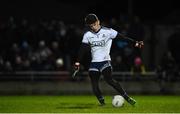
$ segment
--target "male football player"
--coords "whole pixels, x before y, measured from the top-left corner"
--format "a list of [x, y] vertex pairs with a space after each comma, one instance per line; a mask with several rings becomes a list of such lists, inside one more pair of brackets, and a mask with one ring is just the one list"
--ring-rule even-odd
[[89, 27], [89, 31], [85, 32], [83, 37], [81, 46], [79, 51], [78, 58], [74, 65], [76, 70], [79, 70], [80, 66], [80, 62], [87, 48], [88, 48], [90, 45], [92, 58], [91, 63], [89, 69], [89, 75], [91, 80], [92, 86], [93, 91], [97, 98], [100, 104], [101, 105], [105, 105], [105, 101], [103, 96], [99, 87], [99, 80], [101, 75], [103, 75], [106, 82], [116, 90], [118, 91], [120, 95], [122, 95], [127, 102], [134, 106], [136, 102], [133, 98], [129, 97], [128, 95], [118, 82], [113, 79], [112, 76], [112, 70], [110, 54], [110, 49], [112, 44], [112, 40], [116, 38], [121, 38], [129, 40], [135, 47], [142, 48], [143, 44], [143, 41], [136, 41], [123, 35], [115, 30], [111, 28], [108, 28], [101, 26], [100, 21], [96, 15], [94, 14], [88, 14], [85, 18], [85, 24]]

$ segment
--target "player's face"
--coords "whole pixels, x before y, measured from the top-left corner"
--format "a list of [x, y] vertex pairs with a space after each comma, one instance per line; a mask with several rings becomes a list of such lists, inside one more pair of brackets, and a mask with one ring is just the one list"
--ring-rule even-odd
[[100, 24], [99, 20], [97, 21], [96, 22], [89, 25], [89, 26], [91, 29], [92, 30], [95, 32], [97, 32], [100, 28]]

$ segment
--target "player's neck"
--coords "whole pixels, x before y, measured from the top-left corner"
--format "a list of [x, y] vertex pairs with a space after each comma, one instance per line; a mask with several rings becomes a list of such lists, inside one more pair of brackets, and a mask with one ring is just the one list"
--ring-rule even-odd
[[98, 33], [100, 31], [101, 27], [101, 25], [97, 26], [99, 27], [93, 32]]

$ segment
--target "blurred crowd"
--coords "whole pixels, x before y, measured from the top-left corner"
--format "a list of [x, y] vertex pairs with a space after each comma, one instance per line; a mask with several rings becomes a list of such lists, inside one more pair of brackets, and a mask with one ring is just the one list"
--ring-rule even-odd
[[[21, 19], [19, 20], [12, 16], [7, 20], [0, 23], [0, 72], [14, 71], [66, 71], [71, 70], [73, 64], [77, 56], [78, 50], [81, 43], [82, 37], [85, 30], [83, 24], [70, 24], [58, 19], [46, 20], [31, 21], [27, 19]], [[128, 43], [128, 41], [120, 39], [115, 39], [111, 50], [112, 60], [112, 64], [114, 68], [114, 71], [129, 71], [138, 72], [140, 71], [145, 72], [145, 68], [143, 65], [141, 52]], [[118, 18], [112, 18], [101, 22], [103, 26], [111, 27], [116, 30], [136, 40], [143, 40], [145, 32], [144, 31], [144, 27], [139, 18], [136, 15], [133, 19], [129, 19], [125, 16], [121, 16]], [[84, 58], [83, 63], [83, 68], [87, 70], [90, 59], [90, 54], [87, 54], [86, 58]]]

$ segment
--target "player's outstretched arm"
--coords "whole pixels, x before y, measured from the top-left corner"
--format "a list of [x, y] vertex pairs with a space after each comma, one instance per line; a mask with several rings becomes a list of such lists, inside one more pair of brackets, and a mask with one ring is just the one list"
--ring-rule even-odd
[[143, 48], [144, 44], [144, 42], [142, 41], [137, 41], [122, 34], [118, 33], [117, 37], [129, 40], [135, 47], [139, 48]]

